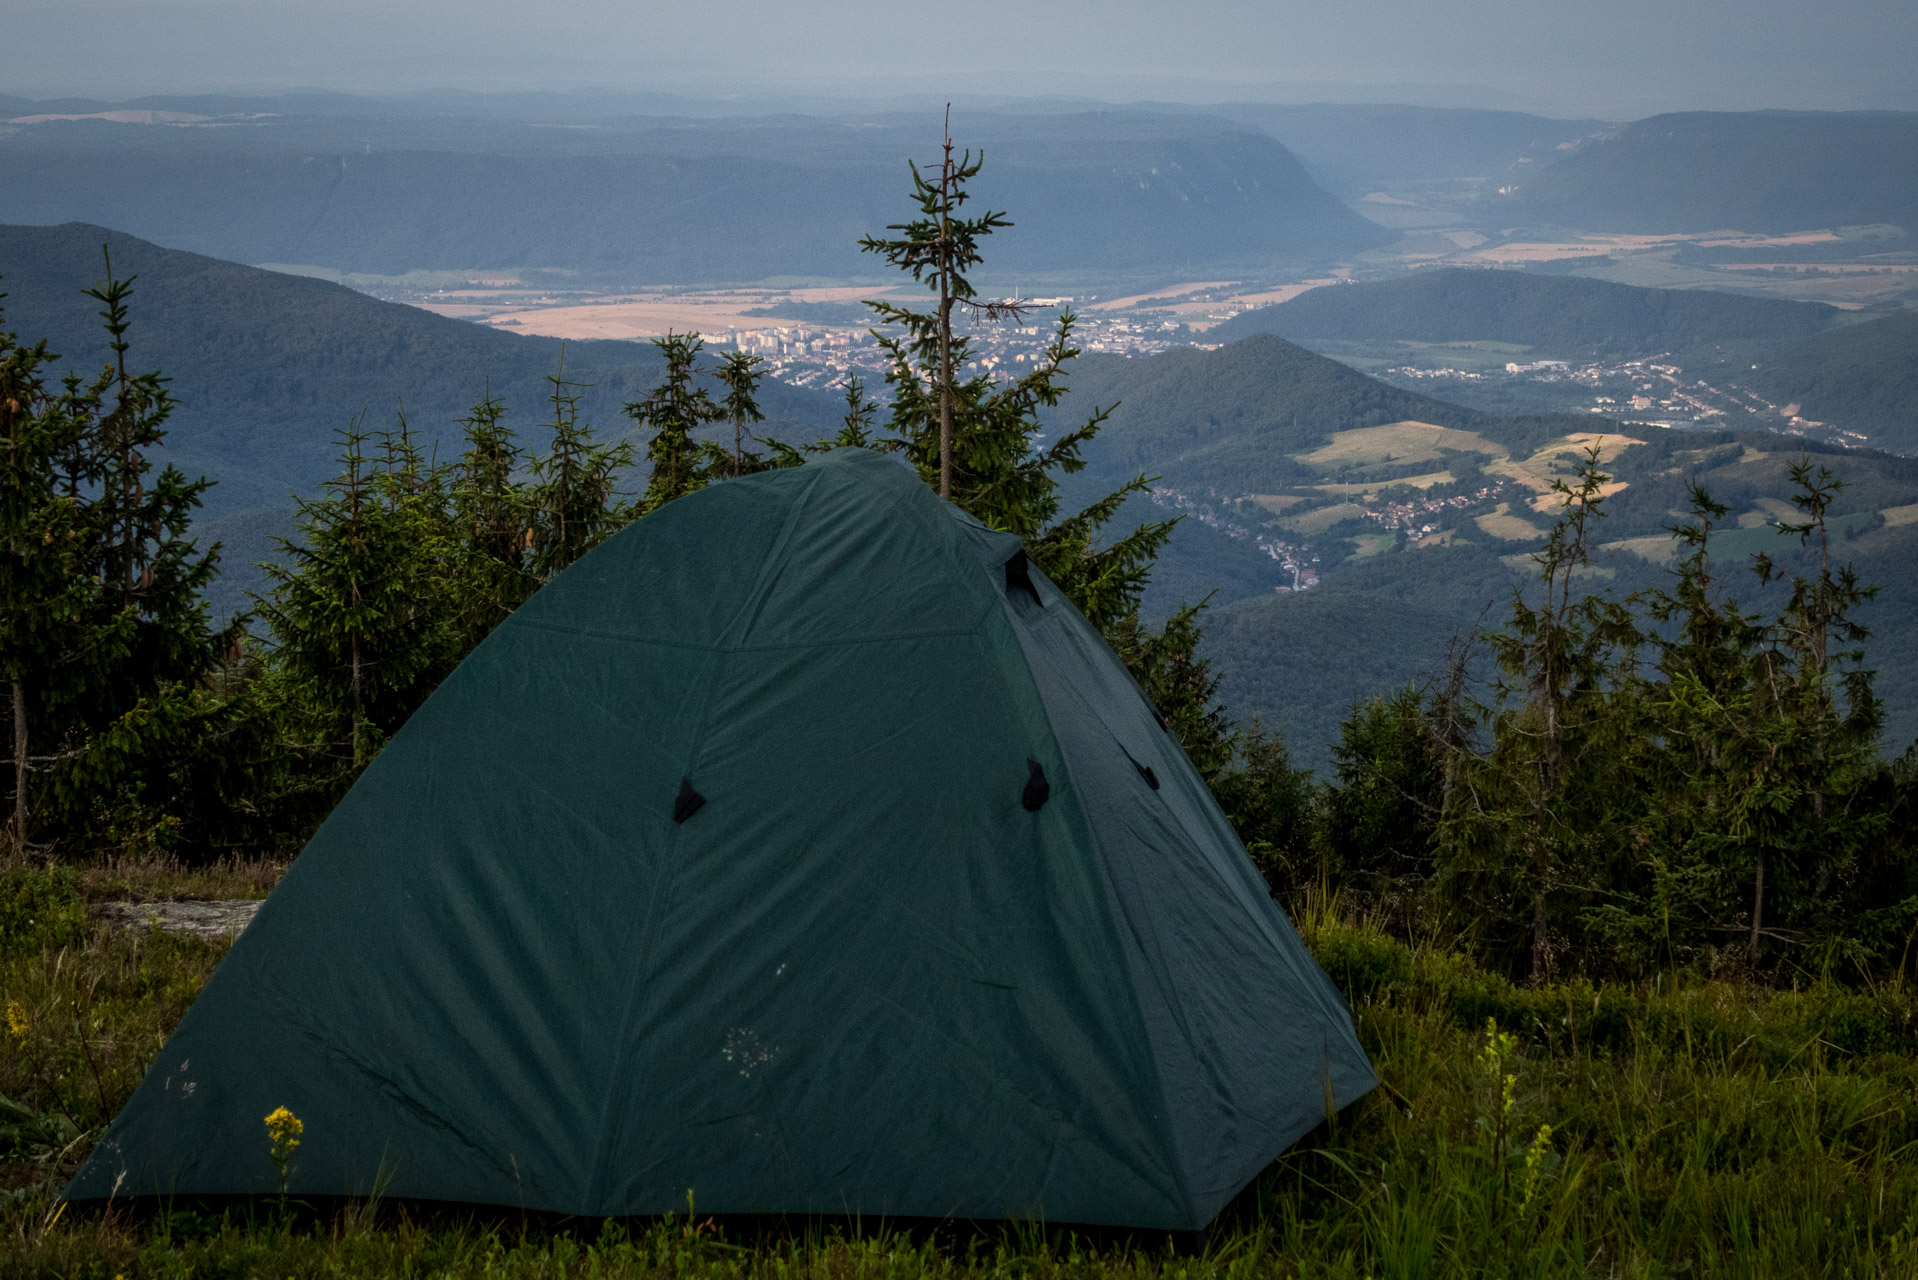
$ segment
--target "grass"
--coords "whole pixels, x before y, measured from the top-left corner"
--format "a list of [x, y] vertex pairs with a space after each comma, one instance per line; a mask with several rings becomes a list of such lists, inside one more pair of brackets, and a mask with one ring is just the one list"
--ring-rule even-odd
[[1281, 527], [1303, 535], [1319, 534], [1344, 521], [1361, 518], [1365, 513], [1365, 508], [1357, 504], [1347, 502], [1315, 509], [1280, 521]]
[[[1027, 1227], [932, 1238], [828, 1224], [781, 1234], [737, 1235], [694, 1215], [661, 1222], [552, 1225], [368, 1203], [281, 1218], [272, 1203], [134, 1217], [62, 1210], [52, 1198], [224, 953], [222, 945], [88, 927], [70, 875], [0, 922], [0, 988], [20, 1017], [0, 1039], [0, 1088], [11, 1102], [0, 1169], [0, 1277], [711, 1277], [729, 1280], [1250, 1280], [1254, 1278], [1918, 1276], [1918, 1093], [1918, 1000], [1903, 986], [1861, 991], [1818, 982], [1789, 992], [1666, 977], [1643, 985], [1515, 984], [1440, 946], [1412, 946], [1320, 899], [1297, 904], [1301, 934], [1351, 1003], [1360, 1036], [1386, 1084], [1278, 1159], [1220, 1218], [1204, 1256], [1174, 1256], [1161, 1241], [1098, 1241]], [[18, 891], [21, 873], [7, 872], [0, 886]]]
[[210, 901], [265, 898], [289, 864], [279, 859], [228, 859], [200, 866], [184, 864], [172, 857], [109, 858], [80, 869], [85, 896], [89, 901], [108, 900], [152, 901], [161, 900]]

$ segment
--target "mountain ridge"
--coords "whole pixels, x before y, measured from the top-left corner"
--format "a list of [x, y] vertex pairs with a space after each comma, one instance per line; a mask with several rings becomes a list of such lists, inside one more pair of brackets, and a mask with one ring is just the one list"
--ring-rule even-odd
[[1832, 327], [1843, 314], [1832, 306], [1702, 290], [1651, 289], [1582, 277], [1493, 269], [1437, 268], [1383, 281], [1321, 286], [1278, 304], [1246, 311], [1214, 327], [1207, 337], [1229, 342], [1253, 333], [1270, 333], [1294, 339], [1413, 340], [1427, 342], [1490, 340], [1520, 344], [1554, 355], [1641, 355], [1678, 350], [1713, 341], [1787, 340], [1811, 337]]

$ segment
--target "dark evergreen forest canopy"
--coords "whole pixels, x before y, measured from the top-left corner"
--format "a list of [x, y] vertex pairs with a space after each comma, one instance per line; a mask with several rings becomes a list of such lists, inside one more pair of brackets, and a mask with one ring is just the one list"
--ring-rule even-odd
[[1918, 112], [1757, 112], [1739, 113], [1694, 112], [1654, 116], [1615, 128], [1528, 172], [1502, 199], [1498, 218], [1596, 231], [1666, 233], [1732, 230], [1773, 234], [1885, 223], [1908, 229], [1918, 226]]
[[1551, 276], [1519, 271], [1452, 268], [1417, 272], [1399, 279], [1315, 288], [1283, 303], [1243, 312], [1210, 331], [1208, 337], [1229, 341], [1254, 333], [1273, 333], [1296, 340], [1409, 340], [1433, 342], [1488, 340], [1525, 345], [1544, 355], [1583, 356], [1674, 352], [1716, 341], [1801, 339], [1820, 334], [1841, 314], [1828, 305], [1697, 290], [1650, 289], [1573, 276]]

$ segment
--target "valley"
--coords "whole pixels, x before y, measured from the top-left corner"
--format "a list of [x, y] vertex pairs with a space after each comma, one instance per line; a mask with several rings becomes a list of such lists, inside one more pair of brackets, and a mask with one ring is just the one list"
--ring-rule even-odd
[[[1778, 468], [1802, 447], [1873, 492], [1842, 509], [1847, 544], [1877, 581], [1893, 737], [1918, 732], [1918, 622], [1899, 560], [1917, 498], [1894, 455], [1918, 454], [1915, 205], [1894, 180], [1866, 183], [1851, 203], [1762, 199], [1745, 176], [1705, 204], [1683, 179], [1696, 154], [1753, 122], [1675, 119], [1672, 139], [1600, 121], [1416, 108], [1220, 106], [1206, 112], [1138, 104], [1093, 112], [976, 109], [963, 123], [993, 154], [981, 195], [1014, 213], [977, 278], [982, 296], [1030, 301], [1019, 320], [961, 324], [977, 370], [1002, 381], [1032, 368], [1066, 306], [1083, 353], [1054, 422], [1117, 405], [1068, 492], [1084, 498], [1138, 474], [1156, 477], [1123, 519], [1184, 516], [1146, 594], [1149, 614], [1210, 600], [1208, 641], [1230, 707], [1283, 726], [1300, 760], [1321, 762], [1346, 702], [1431, 672], [1447, 640], [1522, 586], [1552, 515], [1551, 484], [1593, 442], [1616, 472], [1598, 581], [1622, 593], [1660, 580], [1681, 485], [1732, 441]], [[84, 364], [101, 353], [74, 288], [94, 278], [100, 239], [141, 279], [151, 357], [177, 377], [180, 465], [219, 475], [202, 523], [230, 549], [221, 608], [235, 608], [299, 495], [332, 473], [335, 431], [357, 416], [378, 430], [404, 405], [410, 431], [449, 448], [460, 416], [489, 387], [536, 441], [561, 353], [598, 431], [636, 440], [624, 411], [658, 368], [648, 339], [672, 330], [765, 359], [771, 437], [804, 442], [833, 430], [851, 376], [884, 403], [886, 365], [863, 300], [925, 303], [853, 243], [903, 210], [896, 161], [937, 132], [926, 115], [536, 119], [389, 113], [379, 103], [344, 100], [262, 113], [261, 102], [22, 107], [0, 131], [0, 165], [20, 180], [0, 196], [0, 216], [28, 222], [90, 217], [152, 232], [159, 245], [90, 227], [16, 228], [0, 238], [12, 316], [52, 316], [49, 332]], [[1773, 121], [1782, 158], [1813, 175], [1865, 145], [1897, 148], [1916, 117]], [[1741, 492], [1736, 546], [1770, 537], [1776, 498], [1714, 460], [1710, 473]], [[140, 208], [116, 203], [108, 175], [163, 172]], [[1276, 645], [1297, 656], [1298, 678], [1253, 671]], [[1331, 642], [1345, 626], [1396, 637], [1380, 649]], [[319, 371], [290, 376], [316, 346], [337, 352]], [[229, 215], [189, 218], [214, 192]], [[219, 351], [237, 333], [253, 366]], [[1574, 189], [1593, 216], [1561, 216]]]

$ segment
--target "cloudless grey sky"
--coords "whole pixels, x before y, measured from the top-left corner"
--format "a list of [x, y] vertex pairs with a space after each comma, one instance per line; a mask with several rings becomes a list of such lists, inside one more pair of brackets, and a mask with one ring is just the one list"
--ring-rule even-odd
[[1918, 0], [1130, 0], [986, 0], [944, 5], [915, 0], [713, 0], [707, 3], [582, 0], [0, 0], [0, 93], [124, 98], [146, 93], [311, 88], [382, 93], [445, 88], [648, 91], [727, 96], [1078, 95], [1112, 99], [1413, 101], [1627, 118], [1673, 109], [1918, 108]]

